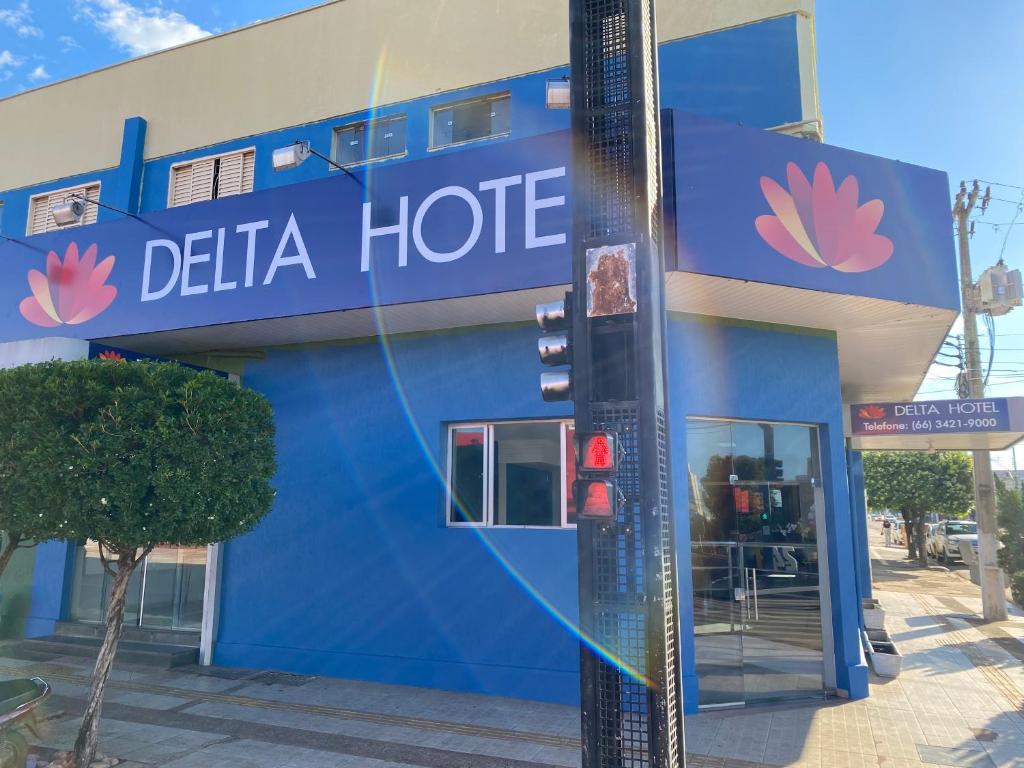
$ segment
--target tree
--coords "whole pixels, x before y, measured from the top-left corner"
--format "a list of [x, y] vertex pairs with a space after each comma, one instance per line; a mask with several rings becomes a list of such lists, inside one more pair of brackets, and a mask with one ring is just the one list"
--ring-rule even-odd
[[35, 438], [32, 406], [34, 398], [32, 375], [24, 369], [0, 369], [0, 530], [3, 534], [0, 546], [0, 578], [17, 550], [34, 546], [37, 542], [59, 537], [59, 515], [49, 508], [41, 508], [25, 487], [30, 482], [31, 464], [31, 452]]
[[19, 504], [60, 511], [59, 538], [98, 541], [103, 567], [113, 577], [104, 635], [92, 675], [90, 694], [72, 756], [65, 758], [65, 765], [86, 768], [95, 754], [103, 696], [121, 632], [128, 582], [134, 570], [156, 545], [199, 546], [228, 539], [251, 530], [269, 511], [275, 493], [269, 484], [275, 469], [274, 432], [271, 408], [262, 396], [208, 372], [200, 372], [171, 363], [96, 360], [46, 363], [14, 369], [7, 374], [24, 389], [33, 439], [22, 442], [17, 461], [22, 481], [17, 487]]
[[996, 486], [999, 528], [999, 539], [1003, 545], [998, 554], [1000, 565], [1007, 575], [1013, 597], [1018, 604], [1024, 605], [1024, 499], [1020, 490], [1010, 489], [996, 477]]
[[972, 461], [965, 452], [864, 452], [866, 490], [870, 507], [899, 510], [907, 524], [909, 557], [927, 566], [927, 553], [925, 543], [924, 515], [928, 512], [935, 512], [944, 517], [953, 518], [964, 517], [972, 510], [974, 501]]

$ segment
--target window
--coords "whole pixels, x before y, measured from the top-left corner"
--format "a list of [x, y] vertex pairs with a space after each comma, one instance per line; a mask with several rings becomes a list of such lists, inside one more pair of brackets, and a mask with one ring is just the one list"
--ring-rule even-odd
[[431, 137], [431, 148], [434, 149], [485, 138], [510, 134], [510, 96], [506, 93], [435, 108], [432, 112]]
[[334, 151], [334, 160], [340, 165], [353, 165], [375, 160], [404, 156], [407, 152], [406, 125], [406, 115], [385, 118], [346, 125], [335, 130]]
[[564, 421], [519, 421], [484, 424], [462, 424], [450, 426], [449, 434], [447, 521], [450, 526], [471, 525], [514, 527], [563, 527], [575, 524], [575, 506], [572, 496], [572, 484], [575, 474], [574, 430], [571, 423]]
[[248, 149], [242, 151], [203, 158], [172, 166], [168, 205], [172, 207], [250, 192], [253, 190], [253, 184], [255, 160], [255, 150]]
[[[80, 186], [65, 188], [38, 195], [32, 196], [30, 200], [28, 221], [26, 231], [26, 235], [33, 235], [55, 230], [60, 228], [54, 221], [51, 215], [53, 207], [64, 202], [72, 195], [83, 196], [92, 200], [98, 200], [100, 193], [100, 182], [94, 182]], [[76, 226], [95, 223], [97, 219], [98, 206], [86, 203], [82, 220], [77, 224], [72, 224], [67, 226]]]

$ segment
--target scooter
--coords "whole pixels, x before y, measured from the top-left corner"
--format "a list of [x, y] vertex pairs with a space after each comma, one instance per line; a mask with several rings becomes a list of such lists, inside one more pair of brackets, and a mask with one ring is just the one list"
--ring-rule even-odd
[[24, 768], [28, 754], [28, 744], [25, 738], [19, 731], [22, 726], [35, 738], [40, 737], [36, 727], [36, 707], [51, 694], [50, 686], [40, 678], [0, 681], [0, 768]]

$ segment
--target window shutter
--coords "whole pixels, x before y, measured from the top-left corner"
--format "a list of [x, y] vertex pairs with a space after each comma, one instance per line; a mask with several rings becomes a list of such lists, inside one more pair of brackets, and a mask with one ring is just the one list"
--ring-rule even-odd
[[241, 187], [241, 192], [244, 193], [252, 192], [254, 187], [255, 151], [248, 151], [243, 154], [242, 176]]
[[188, 203], [209, 200], [213, 199], [214, 158], [209, 158], [195, 161], [191, 167], [189, 198]]
[[171, 187], [168, 204], [172, 207], [214, 199], [214, 165], [219, 159], [219, 170], [217, 174], [217, 198], [253, 191], [255, 152], [249, 151], [200, 159], [188, 164], [177, 166], [172, 170]]
[[170, 206], [172, 207], [189, 204], [191, 201], [192, 168], [194, 167], [190, 164], [183, 166], [175, 167], [172, 171], [172, 175], [170, 199]]
[[[87, 225], [96, 223], [99, 210], [99, 206], [92, 204], [86, 204], [82, 223]], [[99, 200], [100, 192], [100, 187], [98, 183], [84, 188], [82, 194], [90, 200]]]
[[243, 165], [243, 158], [241, 154], [220, 157], [217, 187], [217, 198], [236, 195], [241, 192]]
[[[59, 228], [53, 220], [51, 214], [53, 208], [66, 200], [73, 195], [83, 196], [91, 200], [98, 200], [100, 195], [100, 183], [93, 183], [84, 186], [59, 190], [31, 198], [29, 220], [26, 235], [33, 235], [55, 230]], [[86, 225], [96, 223], [98, 215], [98, 205], [86, 203], [81, 225]]]
[[47, 232], [50, 219], [50, 196], [42, 196], [33, 199], [31, 203], [30, 219], [27, 234], [32, 235]]

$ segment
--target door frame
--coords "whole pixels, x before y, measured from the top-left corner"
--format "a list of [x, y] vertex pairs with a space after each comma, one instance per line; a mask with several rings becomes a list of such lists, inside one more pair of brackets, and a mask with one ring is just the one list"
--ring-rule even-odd
[[[804, 427], [815, 430], [814, 446], [817, 452], [817, 464], [819, 479], [812, 478], [811, 483], [814, 490], [816, 545], [818, 557], [818, 585], [822, 647], [822, 694], [827, 695], [836, 691], [837, 681], [832, 613], [830, 566], [828, 554], [828, 514], [832, 508], [825, 490], [825, 467], [830, 465], [825, 463], [825, 430], [828, 426], [822, 423], [768, 419], [711, 416], [706, 415], [688, 415], [686, 421], [697, 421], [727, 423], [761, 424]], [[706, 705], [698, 705], [699, 709], [713, 709], [746, 705], [746, 700], [740, 702]], [[689, 471], [689, 456], [687, 456], [687, 468]]]

